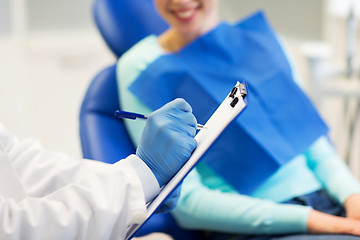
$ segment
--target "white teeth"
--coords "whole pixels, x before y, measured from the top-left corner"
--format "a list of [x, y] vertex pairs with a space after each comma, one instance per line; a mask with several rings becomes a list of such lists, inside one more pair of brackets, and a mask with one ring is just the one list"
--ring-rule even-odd
[[193, 10], [190, 10], [182, 12], [177, 12], [178, 17], [185, 19], [190, 17], [193, 13]]

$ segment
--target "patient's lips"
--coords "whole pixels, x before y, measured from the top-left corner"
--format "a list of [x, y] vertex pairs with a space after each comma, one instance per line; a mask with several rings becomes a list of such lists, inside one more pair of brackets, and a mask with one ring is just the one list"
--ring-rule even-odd
[[171, 11], [178, 20], [182, 22], [188, 22], [192, 20], [197, 14], [200, 8], [201, 8], [201, 4], [197, 1], [195, 1], [185, 4], [175, 4], [170, 6]]
[[187, 9], [179, 10], [174, 12], [177, 19], [183, 22], [187, 22], [192, 20], [195, 17], [196, 13], [196, 9], [192, 8], [191, 9]]

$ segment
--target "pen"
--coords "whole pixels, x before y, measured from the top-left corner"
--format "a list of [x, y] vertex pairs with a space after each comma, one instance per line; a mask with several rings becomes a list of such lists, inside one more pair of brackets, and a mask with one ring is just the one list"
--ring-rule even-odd
[[[123, 111], [119, 110], [116, 110], [114, 114], [116, 118], [123, 118], [135, 120], [138, 119], [142, 119], [146, 120], [148, 117], [145, 115], [140, 114], [136, 113]], [[201, 124], [197, 124], [197, 129], [202, 129], [207, 128]]]

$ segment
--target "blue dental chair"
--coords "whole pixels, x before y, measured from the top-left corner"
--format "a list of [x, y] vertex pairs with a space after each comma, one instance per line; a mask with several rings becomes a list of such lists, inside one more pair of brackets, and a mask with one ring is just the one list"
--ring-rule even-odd
[[153, 4], [153, 0], [95, 0], [93, 7], [93, 14], [95, 22], [103, 38], [112, 52], [113, 52], [118, 59], [121, 55], [137, 42], [146, 36], [152, 33], [155, 34], [159, 34], [165, 31], [168, 27], [167, 23], [158, 15]]
[[[99, 72], [94, 78], [90, 84], [83, 100], [80, 111], [80, 137], [82, 150], [84, 158], [93, 159], [109, 163], [113, 163], [128, 156], [130, 154], [135, 153], [135, 148], [132, 143], [122, 120], [114, 117], [114, 111], [119, 109], [119, 100], [116, 82], [116, 63]], [[151, 33], [159, 34], [165, 30], [167, 26], [156, 12], [153, 5], [152, 0], [95, 0], [93, 7], [93, 15], [97, 26], [103, 38], [116, 58], [120, 57], [123, 53], [139, 40]], [[183, 240], [202, 239], [202, 232], [181, 229], [169, 213], [155, 214], [146, 222], [135, 236], [143, 236], [155, 232], [162, 232], [167, 234], [176, 240]]]

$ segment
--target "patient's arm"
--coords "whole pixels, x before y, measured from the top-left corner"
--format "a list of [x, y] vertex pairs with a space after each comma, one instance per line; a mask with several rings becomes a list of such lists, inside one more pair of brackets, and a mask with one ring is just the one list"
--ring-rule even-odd
[[347, 234], [360, 236], [360, 221], [352, 219], [342, 217], [334, 216], [317, 211], [316, 210], [312, 210], [309, 215], [308, 228], [310, 233], [315, 233], [319, 234], [320, 233], [343, 234]]
[[233, 192], [222, 192], [218, 190], [209, 189], [201, 183], [198, 173], [194, 169], [184, 181], [180, 200], [177, 207], [172, 213], [180, 225], [185, 228], [192, 229], [197, 229], [226, 232], [231, 233], [256, 234], [274, 234], [303, 233], [307, 232], [314, 233], [322, 233], [343, 234], [360, 235], [360, 221], [347, 218], [339, 217], [334, 216], [317, 211], [305, 206], [275, 203], [271, 201], [244, 196]]
[[347, 198], [347, 199], [345, 202], [346, 216], [349, 218], [360, 220], [360, 194], [354, 194]]
[[259, 199], [241, 195], [235, 192], [222, 192], [218, 190], [209, 189], [201, 183], [199, 175], [194, 169], [185, 180], [182, 186], [181, 197], [177, 207], [173, 212], [173, 214], [179, 224], [186, 228], [219, 231], [233, 233], [264, 234], [289, 233], [307, 232], [307, 222], [309, 213], [312, 209], [309, 207], [286, 204], [278, 204], [271, 201]]
[[336, 151], [335, 147], [330, 142], [327, 137], [323, 136], [316, 141], [305, 153], [307, 160], [309, 168], [313, 171], [315, 175], [320, 181], [326, 190], [333, 199], [337, 201], [342, 205], [344, 205], [347, 199], [352, 195], [360, 193], [360, 185], [348, 168], [345, 163], [340, 157]]

